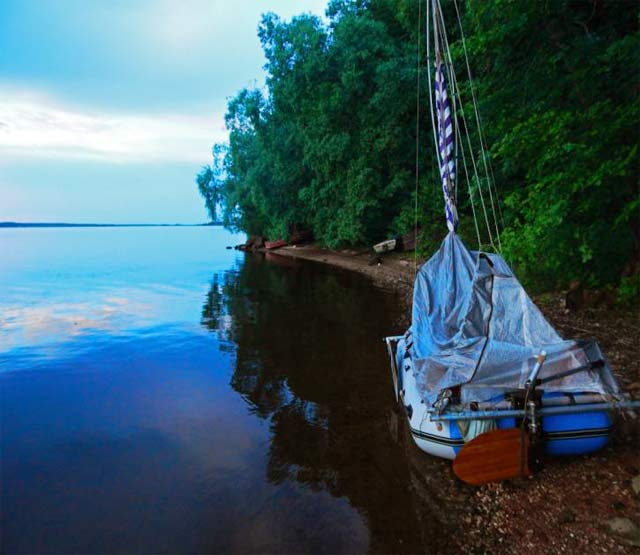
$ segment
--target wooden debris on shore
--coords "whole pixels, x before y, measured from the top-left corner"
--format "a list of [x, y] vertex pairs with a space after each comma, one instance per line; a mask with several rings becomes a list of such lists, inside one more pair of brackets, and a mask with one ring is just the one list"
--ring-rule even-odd
[[283, 240], [276, 240], [274, 241], [266, 241], [264, 244], [264, 248], [268, 250], [274, 250], [288, 245], [287, 241]]
[[398, 252], [415, 250], [417, 241], [416, 238], [417, 237], [416, 230], [414, 229], [403, 235], [395, 238], [383, 241], [374, 245], [373, 250], [378, 254], [380, 254], [395, 251], [400, 251]]
[[259, 249], [265, 247], [265, 242], [263, 236], [250, 236], [246, 243], [234, 247], [238, 250], [245, 251], [251, 251]]
[[374, 251], [379, 254], [387, 252], [390, 252], [395, 250], [398, 242], [397, 239], [392, 239], [383, 241], [373, 246]]
[[301, 229], [296, 226], [291, 226], [290, 230], [289, 241], [282, 239], [271, 241], [266, 241], [264, 237], [258, 235], [252, 236], [243, 244], [235, 246], [236, 250], [247, 251], [253, 251], [262, 249], [273, 250], [289, 245], [295, 245], [308, 242], [313, 241], [314, 237], [312, 230], [305, 229]]

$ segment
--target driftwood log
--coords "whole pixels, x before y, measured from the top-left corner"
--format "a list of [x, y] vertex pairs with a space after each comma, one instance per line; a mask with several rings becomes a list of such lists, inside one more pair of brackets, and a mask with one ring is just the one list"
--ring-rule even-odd
[[265, 243], [263, 236], [250, 236], [246, 243], [236, 246], [236, 249], [246, 251], [256, 250], [264, 247]]

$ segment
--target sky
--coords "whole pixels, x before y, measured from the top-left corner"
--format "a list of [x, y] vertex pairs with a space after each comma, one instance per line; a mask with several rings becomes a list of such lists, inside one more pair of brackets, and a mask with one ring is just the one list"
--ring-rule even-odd
[[325, 0], [4, 0], [0, 1], [0, 221], [98, 223], [200, 223], [208, 219], [193, 178], [202, 165], [209, 163], [212, 143], [225, 140], [224, 117], [227, 102], [239, 89], [264, 84], [264, 59], [256, 31], [262, 13], [272, 11], [286, 19], [301, 13], [324, 14]]

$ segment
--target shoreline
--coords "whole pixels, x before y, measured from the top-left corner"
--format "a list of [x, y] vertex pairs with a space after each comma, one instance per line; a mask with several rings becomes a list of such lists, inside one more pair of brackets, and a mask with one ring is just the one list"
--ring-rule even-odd
[[[283, 247], [273, 250], [261, 249], [267, 253], [318, 262], [358, 272], [369, 276], [376, 282], [399, 289], [412, 288], [415, 274], [414, 269], [414, 261], [412, 253], [389, 253], [379, 256], [369, 251], [357, 251], [350, 249], [334, 251], [319, 247], [314, 244], [304, 244]], [[373, 258], [379, 258], [382, 263], [374, 264], [370, 263]], [[419, 259], [417, 263], [419, 268], [422, 263]]]
[[[325, 249], [313, 244], [304, 244], [300, 245], [287, 246], [274, 250], [259, 249], [260, 251], [273, 255], [311, 261], [334, 267], [359, 273], [368, 277], [378, 286], [384, 289], [390, 289], [401, 295], [406, 309], [410, 310], [412, 300], [413, 284], [416, 273], [416, 262], [412, 253], [408, 252], [398, 253], [394, 252], [377, 255], [369, 250], [362, 250], [358, 251], [351, 249], [336, 251]], [[417, 259], [417, 269], [421, 266], [424, 260]], [[375, 259], [379, 259], [381, 263], [371, 263]], [[405, 325], [409, 324], [408, 317]]]
[[[613, 370], [623, 389], [631, 388], [632, 397], [640, 399], [640, 314], [614, 306], [587, 307], [577, 311], [566, 309], [564, 291], [531, 296], [535, 304], [564, 339], [595, 339], [601, 346], [605, 355], [612, 364]], [[411, 252], [398, 253], [394, 252], [378, 256], [369, 251], [357, 251], [350, 249], [335, 251], [322, 248], [314, 244], [281, 247], [275, 250], [258, 249], [264, 253], [317, 262], [368, 276], [376, 285], [401, 293], [405, 304], [404, 309], [410, 313], [416, 264], [418, 269], [426, 260], [415, 260]], [[376, 257], [382, 261], [376, 265], [369, 262]], [[407, 325], [411, 322], [408, 316]]]
[[[640, 528], [630, 534], [615, 532], [616, 523], [630, 522], [640, 526], [640, 492], [634, 492], [632, 484], [640, 481], [640, 415], [634, 419], [618, 417], [611, 443], [600, 452], [587, 456], [548, 460], [540, 472], [531, 478], [473, 487], [461, 483], [443, 469], [443, 474], [448, 477], [441, 490], [450, 491], [452, 498], [466, 497], [466, 502], [460, 508], [460, 521], [455, 535], [457, 542], [452, 552], [534, 554], [551, 552], [600, 553], [636, 553], [640, 543]], [[533, 297], [534, 301], [561, 336], [572, 339], [595, 338], [610, 361], [622, 388], [636, 398], [640, 398], [640, 319], [637, 314], [618, 308], [586, 308], [573, 313], [565, 307], [564, 295], [560, 292]], [[415, 265], [412, 253], [391, 253], [380, 256], [381, 264], [369, 264], [378, 256], [368, 251], [332, 251], [307, 243], [264, 252], [275, 255], [317, 262], [369, 276], [375, 285], [398, 292], [409, 325]], [[408, 437], [406, 452], [409, 464], [417, 476], [427, 476], [433, 472], [433, 458], [419, 450]], [[405, 414], [399, 409], [400, 428], [406, 428]], [[423, 498], [425, 505], [433, 499]]]

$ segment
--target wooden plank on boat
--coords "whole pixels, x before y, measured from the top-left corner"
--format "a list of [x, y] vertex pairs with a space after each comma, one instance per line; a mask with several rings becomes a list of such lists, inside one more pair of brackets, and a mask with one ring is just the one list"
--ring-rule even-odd
[[475, 485], [532, 475], [529, 463], [529, 433], [518, 428], [491, 431], [480, 435], [465, 445], [458, 454], [453, 463], [453, 470], [457, 477], [469, 484]]
[[395, 250], [397, 243], [397, 239], [391, 239], [379, 243], [373, 246], [373, 248], [376, 253], [380, 253], [389, 252]]
[[287, 242], [283, 240], [278, 240], [274, 241], [266, 241], [264, 245], [266, 250], [272, 250], [277, 249], [283, 247], [287, 245]]

